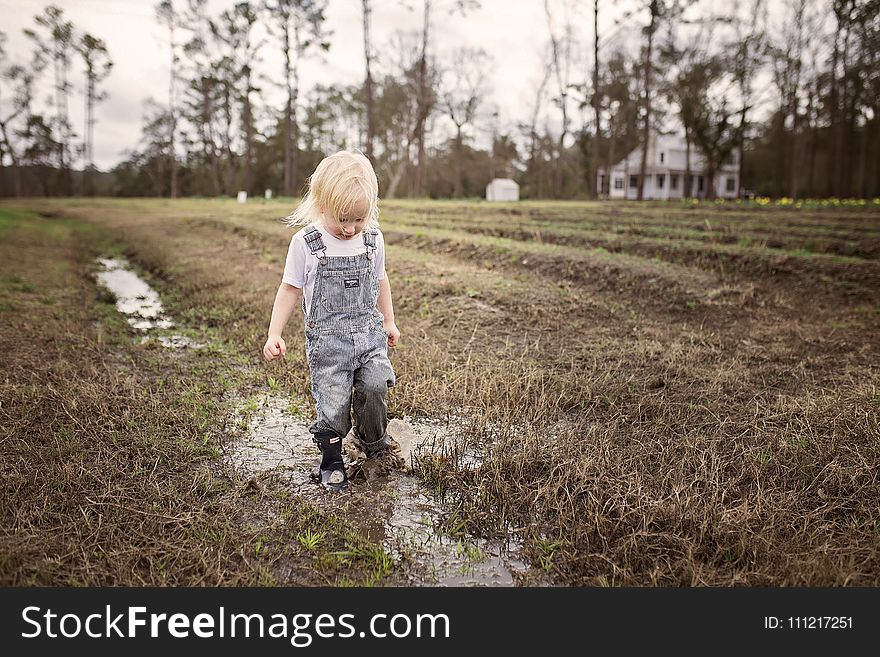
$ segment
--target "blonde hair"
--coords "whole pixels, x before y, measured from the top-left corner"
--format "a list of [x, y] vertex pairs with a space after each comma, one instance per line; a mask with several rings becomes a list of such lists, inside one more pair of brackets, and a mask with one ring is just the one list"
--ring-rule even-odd
[[329, 214], [331, 219], [343, 223], [363, 217], [367, 217], [367, 227], [377, 227], [379, 215], [378, 198], [378, 183], [376, 175], [368, 158], [359, 151], [342, 150], [326, 157], [320, 162], [307, 181], [308, 191], [292, 214], [285, 218], [285, 223], [291, 227], [317, 222], [320, 218], [321, 210]]

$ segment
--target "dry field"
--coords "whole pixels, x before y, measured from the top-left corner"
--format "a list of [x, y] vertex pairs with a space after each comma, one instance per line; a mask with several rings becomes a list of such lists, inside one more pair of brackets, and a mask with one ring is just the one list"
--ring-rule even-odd
[[[476, 537], [517, 536], [532, 564], [565, 585], [880, 586], [880, 212], [870, 207], [823, 209], [633, 203], [400, 201], [381, 205], [389, 271], [402, 343], [391, 355], [399, 380], [389, 399], [392, 416], [458, 417], [461, 439], [483, 458], [475, 470], [445, 456], [424, 457], [416, 471], [427, 489], [443, 503], [447, 532]], [[264, 365], [259, 355], [291, 233], [278, 219], [293, 208], [289, 201], [258, 202], [77, 199], [0, 203], [0, 514], [0, 581], [9, 584], [389, 584], [406, 581], [407, 561], [390, 555], [353, 521], [352, 502], [301, 500], [276, 480], [240, 481], [217, 463], [234, 430], [226, 420], [228, 399], [272, 386], [300, 399], [309, 393], [298, 317], [288, 327], [289, 356], [284, 364]], [[137, 343], [89, 275], [99, 255], [123, 255], [145, 274], [187, 334], [210, 345], [198, 355], [182, 357]]]

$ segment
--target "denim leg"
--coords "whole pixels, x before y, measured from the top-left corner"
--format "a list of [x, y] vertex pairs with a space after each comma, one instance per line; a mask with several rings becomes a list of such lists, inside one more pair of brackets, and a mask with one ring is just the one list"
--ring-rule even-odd
[[[395, 384], [395, 376], [387, 352], [387, 347], [383, 342], [381, 346], [375, 347], [365, 355], [361, 365], [354, 373], [353, 381], [354, 389], [352, 408], [354, 414], [356, 431], [361, 440], [369, 444], [384, 438], [388, 422], [387, 415], [387, 389]], [[385, 340], [383, 331], [381, 338]]]
[[330, 430], [343, 438], [352, 427], [351, 414], [353, 375], [351, 352], [352, 348], [351, 340], [345, 336], [330, 334], [324, 334], [308, 339], [307, 352], [311, 378], [311, 387], [316, 406], [317, 419], [310, 427], [311, 434]]

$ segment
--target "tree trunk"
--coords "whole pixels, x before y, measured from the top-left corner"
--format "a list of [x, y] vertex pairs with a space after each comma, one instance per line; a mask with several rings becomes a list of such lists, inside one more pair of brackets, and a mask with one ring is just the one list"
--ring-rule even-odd
[[851, 152], [849, 140], [847, 139], [848, 131], [848, 118], [847, 114], [848, 102], [848, 67], [850, 28], [849, 16], [847, 18], [846, 27], [844, 36], [843, 49], [841, 56], [843, 67], [841, 79], [843, 81], [842, 92], [839, 96], [838, 111], [842, 110], [842, 116], [838, 116], [838, 144], [840, 156], [836, 170], [838, 177], [838, 190], [837, 195], [845, 197], [850, 194], [849, 176], [850, 166], [850, 158], [842, 156]]
[[800, 128], [799, 97], [803, 50], [803, 19], [806, 1], [801, 0], [795, 10], [794, 22], [797, 26], [797, 35], [795, 47], [795, 60], [794, 83], [790, 90], [789, 109], [792, 116], [792, 128], [791, 145], [789, 198], [797, 198], [799, 193], [799, 184], [801, 175], [800, 166], [801, 157], [800, 148], [801, 141]]
[[219, 157], [217, 156], [212, 125], [213, 103], [211, 96], [213, 83], [210, 79], [202, 78], [202, 121], [201, 128], [204, 156], [209, 169], [214, 196], [220, 196], [222, 192], [219, 162]]
[[869, 145], [868, 132], [869, 124], [867, 120], [861, 130], [860, 150], [856, 184], [856, 196], [862, 198], [866, 198], [867, 194], [866, 187], [867, 152]]
[[427, 52], [429, 40], [429, 33], [431, 0], [424, 0], [424, 11], [421, 58], [419, 63], [418, 86], [418, 103], [419, 107], [416, 140], [417, 144], [417, 159], [413, 192], [414, 197], [423, 195], [424, 171], [426, 162], [425, 135], [425, 126], [428, 115], [427, 62]]
[[613, 182], [611, 177], [612, 173], [612, 168], [615, 164], [614, 159], [616, 154], [616, 150], [618, 133], [616, 126], [614, 124], [614, 117], [612, 116], [610, 120], [609, 129], [609, 139], [605, 170], [608, 183], [608, 196], [611, 196]]
[[643, 134], [642, 154], [639, 177], [637, 200], [643, 200], [647, 160], [648, 145], [650, 134], [650, 120], [651, 104], [650, 91], [653, 36], [656, 26], [656, 19], [659, 12], [658, 0], [652, 0], [650, 4], [651, 19], [648, 29], [648, 40], [645, 59], [644, 73], [645, 105], [645, 112]]
[[738, 186], [737, 193], [737, 197], [741, 199], [744, 187], [743, 178], [743, 167], [745, 148], [746, 115], [747, 111], [744, 102], [744, 106], [740, 113], [740, 126], [738, 142], [737, 169], [737, 182]]
[[245, 151], [244, 174], [244, 183], [243, 187], [250, 197], [253, 193], [253, 151], [254, 131], [251, 100], [250, 101], [251, 85], [251, 75], [250, 66], [245, 66], [245, 92], [243, 106], [243, 119], [245, 131]]
[[[593, 24], [594, 30], [594, 58], [593, 81], [593, 95], [592, 102], [595, 120], [593, 145], [591, 151], [591, 160], [590, 171], [591, 181], [588, 189], [593, 190], [592, 198], [597, 199], [603, 191], [599, 186], [598, 179], [599, 145], [601, 135], [599, 85], [599, 45], [598, 24], [599, 0], [594, 0]], [[606, 169], [606, 179], [610, 172]]]
[[283, 153], [284, 160], [283, 171], [283, 195], [290, 196], [294, 195], [293, 186], [292, 131], [293, 96], [291, 81], [290, 31], [289, 23], [285, 20], [283, 27], [284, 76], [287, 94], [284, 118]]
[[374, 117], [373, 82], [371, 74], [371, 64], [372, 58], [370, 28], [370, 16], [371, 12], [369, 0], [362, 0], [363, 10], [363, 23], [364, 45], [366, 72], [365, 82], [366, 128], [366, 156], [372, 163], [373, 159], [373, 147], [375, 130]]
[[[809, 137], [809, 151], [807, 169], [807, 183], [808, 187], [807, 196], [819, 196], [815, 184], [815, 168], [818, 140], [817, 128], [814, 114], [815, 110], [815, 103], [817, 96], [815, 88], [810, 93], [808, 103], [808, 120], [807, 133]], [[817, 81], [816, 86], [819, 86]]]
[[58, 123], [59, 138], [58, 143], [60, 188], [63, 195], [68, 196], [72, 195], [72, 177], [68, 158], [69, 152], [69, 141], [67, 90], [67, 57], [60, 55], [56, 52], [56, 119]]
[[455, 175], [453, 196], [456, 198], [461, 198], [463, 194], [463, 177], [462, 173], [463, 165], [463, 151], [462, 140], [461, 125], [456, 125], [455, 152]]
[[169, 86], [169, 145], [170, 167], [170, 197], [173, 199], [177, 198], [179, 193], [178, 184], [178, 166], [176, 158], [176, 141], [177, 119], [175, 84], [176, 76], [176, 68], [177, 62], [174, 39], [174, 17], [169, 20], [171, 56], [171, 60]]
[[[556, 164], [554, 170], [554, 195], [557, 199], [563, 197], [563, 166], [565, 150], [564, 147], [564, 139], [567, 132], [563, 129], [558, 140]], [[563, 97], [562, 102], [564, 106], [565, 102]]]
[[545, 66], [543, 76], [537, 92], [530, 123], [529, 161], [527, 167], [527, 174], [531, 180], [536, 191], [534, 196], [539, 197], [540, 184], [540, 172], [537, 162], [538, 142], [537, 125], [538, 117], [540, 113], [544, 90], [549, 80], [551, 73], [551, 66]]
[[692, 182], [691, 157], [691, 140], [689, 131], [686, 128], [685, 132], [686, 150], [686, 164], [684, 185], [682, 198], [691, 198]]
[[839, 135], [838, 131], [839, 115], [839, 105], [837, 85], [837, 71], [839, 56], [839, 34], [841, 26], [841, 19], [839, 7], [835, 6], [835, 13], [837, 20], [837, 27], [834, 33], [834, 38], [830, 74], [830, 82], [829, 105], [830, 111], [829, 142], [826, 174], [830, 196], [838, 196], [837, 171], [837, 164], [839, 160]]
[[95, 87], [93, 75], [88, 74], [86, 84], [86, 98], [85, 141], [84, 155], [85, 163], [83, 171], [83, 194], [86, 196], [94, 196], [93, 173], [93, 130], [94, 122], [93, 115], [94, 109]]
[[10, 140], [9, 142], [7, 127], [5, 123], [0, 123], [0, 132], [2, 132], [3, 140], [6, 146], [6, 149], [9, 154], [12, 163], [13, 181], [14, 197], [21, 197], [23, 192], [19, 160], [15, 153]]

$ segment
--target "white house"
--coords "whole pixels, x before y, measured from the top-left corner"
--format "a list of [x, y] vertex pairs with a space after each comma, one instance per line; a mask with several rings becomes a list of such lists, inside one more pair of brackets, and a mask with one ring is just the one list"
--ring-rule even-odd
[[[686, 157], [686, 144], [683, 137], [652, 134], [649, 139], [646, 162], [646, 176], [643, 194], [643, 199], [677, 199], [684, 197], [685, 173], [687, 168]], [[598, 169], [598, 189], [602, 190], [603, 197], [614, 199], [636, 199], [638, 195], [638, 181], [641, 163], [642, 150], [640, 145], [612, 168], [609, 175], [603, 167]], [[715, 195], [719, 198], [738, 198], [740, 186], [738, 176], [738, 152], [734, 151], [715, 174]], [[702, 153], [695, 145], [691, 144], [690, 153], [691, 185], [690, 197], [706, 198], [709, 183], [705, 174], [705, 159]]]
[[486, 199], [489, 201], [519, 201], [519, 185], [513, 180], [509, 178], [495, 178], [486, 186]]

